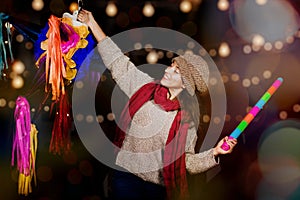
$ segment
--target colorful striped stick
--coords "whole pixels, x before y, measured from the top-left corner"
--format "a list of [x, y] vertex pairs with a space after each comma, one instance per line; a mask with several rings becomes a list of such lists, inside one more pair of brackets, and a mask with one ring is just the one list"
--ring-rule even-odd
[[[270, 98], [275, 92], [279, 87], [282, 84], [283, 80], [282, 78], [277, 78], [277, 79], [272, 85], [264, 94], [260, 99], [250, 111], [243, 119], [231, 134], [230, 133], [229, 139], [235, 138], [235, 139], [239, 137], [239, 136], [251, 122], [255, 117], [258, 113], [268, 101]], [[230, 149], [230, 146], [225, 142], [224, 142], [221, 147], [222, 149], [226, 151]]]

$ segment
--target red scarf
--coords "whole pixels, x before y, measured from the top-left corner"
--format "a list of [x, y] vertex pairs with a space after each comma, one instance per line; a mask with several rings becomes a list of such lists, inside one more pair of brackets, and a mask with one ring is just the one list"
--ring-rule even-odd
[[169, 131], [168, 137], [164, 151], [164, 163], [168, 163], [168, 165], [164, 165], [163, 172], [164, 182], [166, 187], [168, 199], [187, 199], [189, 195], [188, 191], [186, 174], [185, 155], [185, 151], [186, 137], [189, 124], [182, 122], [181, 118], [185, 113], [180, 109], [180, 105], [178, 100], [171, 100], [167, 98], [168, 89], [155, 82], [152, 82], [145, 85], [138, 90], [129, 100], [121, 114], [119, 127], [117, 127], [116, 133], [116, 137], [114, 142], [117, 147], [121, 148], [125, 137], [125, 132], [122, 130], [126, 130], [132, 120], [132, 116], [140, 109], [143, 104], [152, 99], [153, 99], [156, 104], [160, 105], [160, 107], [166, 111], [171, 111], [178, 110], [171, 127]]

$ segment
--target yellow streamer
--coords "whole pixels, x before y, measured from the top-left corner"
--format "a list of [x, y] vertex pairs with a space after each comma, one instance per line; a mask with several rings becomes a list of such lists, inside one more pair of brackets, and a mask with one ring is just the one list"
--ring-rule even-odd
[[35, 165], [37, 148], [38, 141], [37, 138], [37, 134], [38, 132], [35, 125], [33, 124], [31, 124], [30, 137], [30, 167], [29, 169], [25, 169], [29, 171], [28, 175], [26, 175], [23, 173], [19, 173], [18, 184], [18, 192], [19, 194], [27, 196], [28, 194], [32, 192], [31, 182], [33, 177], [35, 185], [37, 184], [36, 181]]

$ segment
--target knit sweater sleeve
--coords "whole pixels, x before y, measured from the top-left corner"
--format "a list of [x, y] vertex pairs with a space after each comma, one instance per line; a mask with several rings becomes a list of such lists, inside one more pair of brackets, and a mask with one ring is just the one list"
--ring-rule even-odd
[[154, 79], [147, 74], [139, 70], [130, 60], [121, 50], [109, 37], [107, 37], [97, 45], [98, 51], [105, 65], [111, 72], [113, 78], [124, 93], [130, 98], [140, 87], [150, 82]]
[[195, 174], [204, 172], [215, 166], [219, 164], [219, 159], [216, 160], [213, 154], [213, 148], [210, 149], [202, 152], [196, 153], [195, 152], [195, 147], [197, 139], [196, 131], [194, 130], [189, 130], [186, 146], [186, 167], [187, 171], [191, 174]]

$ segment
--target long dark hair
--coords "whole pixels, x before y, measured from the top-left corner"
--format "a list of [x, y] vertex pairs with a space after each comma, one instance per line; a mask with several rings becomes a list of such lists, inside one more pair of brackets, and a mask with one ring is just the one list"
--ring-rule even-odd
[[209, 117], [211, 114], [211, 101], [210, 96], [208, 91], [204, 93], [200, 93], [196, 91], [194, 96], [188, 95], [190, 94], [186, 91], [188, 90], [184, 90], [179, 94], [178, 99], [179, 100], [181, 105], [181, 109], [183, 109], [189, 114], [189, 118], [190, 127], [194, 126], [196, 128], [197, 132], [198, 139], [197, 142], [195, 149], [199, 149], [205, 137], [208, 127], [209, 123], [204, 123], [203, 121], [203, 117], [206, 113]]

